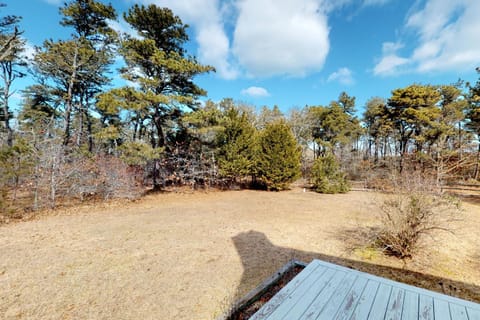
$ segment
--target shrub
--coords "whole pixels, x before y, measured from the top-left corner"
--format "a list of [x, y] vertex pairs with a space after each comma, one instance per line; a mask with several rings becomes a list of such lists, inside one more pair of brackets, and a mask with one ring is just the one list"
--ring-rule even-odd
[[425, 190], [402, 190], [384, 201], [380, 206], [382, 227], [376, 233], [374, 239], [374, 244], [388, 254], [401, 258], [407, 258], [412, 256], [418, 246], [420, 238], [424, 235], [431, 234], [435, 231], [440, 230], [452, 232], [449, 223], [459, 218], [460, 208], [460, 203], [454, 198], [440, 194], [433, 194]]
[[350, 187], [345, 175], [339, 168], [339, 166], [333, 154], [327, 154], [326, 156], [322, 157], [316, 159], [312, 168], [311, 175], [311, 180], [313, 187], [316, 192], [323, 193], [331, 194], [338, 193], [344, 193], [349, 191]]
[[258, 154], [256, 172], [268, 190], [274, 190], [279, 191], [287, 188], [290, 183], [300, 176], [300, 165], [301, 151], [289, 126], [282, 120], [268, 124], [260, 134], [258, 145]]
[[234, 181], [239, 178], [252, 174], [253, 167], [255, 159], [255, 139], [256, 131], [250, 122], [246, 113], [241, 113], [238, 109], [231, 108], [226, 112], [225, 125], [225, 130], [218, 135], [218, 139], [220, 147], [218, 154], [219, 171], [221, 176]]

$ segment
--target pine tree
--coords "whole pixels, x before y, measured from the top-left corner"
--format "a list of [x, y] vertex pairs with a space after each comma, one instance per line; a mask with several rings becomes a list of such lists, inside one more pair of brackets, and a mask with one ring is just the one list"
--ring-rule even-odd
[[255, 150], [254, 150], [256, 131], [250, 122], [246, 113], [240, 111], [234, 107], [227, 109], [224, 122], [224, 131], [219, 134], [219, 153], [218, 157], [219, 161], [220, 173], [223, 176], [233, 180], [252, 174]]
[[[13, 144], [13, 130], [10, 125], [10, 120], [13, 115], [12, 111], [9, 105], [10, 98], [13, 94], [11, 88], [13, 81], [17, 78], [23, 77], [24, 73], [19, 71], [19, 67], [25, 67], [26, 65], [21, 53], [24, 51], [25, 41], [21, 36], [21, 33], [18, 28], [18, 23], [20, 22], [21, 18], [17, 16], [6, 16], [0, 18], [0, 79], [2, 83], [0, 95], [0, 103], [2, 107], [0, 110], [0, 120], [4, 125], [4, 129], [6, 133], [6, 144], [11, 147]], [[5, 4], [0, 4], [1, 8]]]
[[[125, 39], [122, 43], [121, 53], [125, 60], [127, 67], [121, 69], [124, 78], [137, 84], [138, 88], [134, 94], [140, 103], [128, 103], [127, 109], [133, 116], [133, 123], [134, 138], [148, 140], [152, 148], [165, 148], [166, 153], [174, 152], [178, 145], [179, 122], [184, 111], [197, 109], [199, 104], [197, 100], [199, 96], [206, 95], [206, 91], [202, 89], [194, 83], [193, 78], [198, 75], [214, 71], [213, 67], [200, 64], [195, 58], [187, 54], [183, 46], [188, 42], [187, 25], [168, 8], [161, 8], [152, 4], [147, 6], [135, 5], [124, 14], [124, 19], [138, 33], [139, 39], [124, 34]], [[155, 159], [153, 165], [152, 180], [154, 188], [159, 188], [160, 164], [159, 159]]]
[[313, 187], [316, 192], [323, 193], [331, 194], [338, 193], [343, 193], [348, 192], [350, 187], [346, 178], [345, 174], [341, 172], [335, 156], [330, 153], [323, 157], [317, 158], [313, 166], [311, 174], [312, 175], [311, 180]]
[[[467, 127], [477, 136], [477, 140], [480, 141], [480, 77], [474, 86], [469, 85], [469, 96], [468, 94], [469, 107], [467, 111]], [[478, 180], [480, 177], [480, 143], [479, 141], [477, 151], [477, 156], [475, 168], [474, 178]], [[480, 76], [480, 66], [476, 69]]]
[[[73, 134], [76, 128], [76, 145], [80, 146], [84, 136], [88, 137], [88, 147], [91, 152], [93, 147], [92, 134], [93, 116], [91, 110], [95, 97], [110, 80], [106, 75], [114, 59], [112, 44], [115, 40], [115, 32], [108, 25], [108, 21], [117, 18], [113, 7], [94, 0], [72, 0], [64, 4], [60, 11], [63, 16], [61, 22], [62, 26], [70, 27], [75, 30], [70, 39], [56, 41], [46, 40], [41, 48], [37, 48], [33, 63], [33, 68], [41, 81], [40, 85], [45, 87], [44, 91], [56, 96], [59, 103], [63, 108], [63, 145], [65, 146], [71, 143]], [[77, 120], [77, 129], [73, 120]]]
[[299, 147], [291, 130], [284, 120], [268, 124], [259, 136], [257, 161], [256, 172], [258, 176], [263, 182], [268, 190], [273, 190], [278, 191], [288, 188], [288, 185], [300, 176], [300, 162], [301, 152]]
[[187, 25], [168, 8], [160, 8], [153, 4], [148, 6], [135, 5], [124, 14], [124, 18], [141, 38], [136, 38], [126, 35], [122, 45], [121, 53], [128, 67], [121, 69], [124, 78], [137, 83], [139, 87], [137, 97], [145, 103], [133, 110], [136, 115], [135, 129], [150, 128], [149, 136], [152, 148], [165, 147], [169, 120], [178, 119], [185, 109], [195, 110], [198, 106], [197, 98], [202, 95], [206, 95], [206, 92], [194, 83], [193, 78], [198, 75], [214, 71], [213, 67], [200, 64], [194, 57], [187, 55], [183, 46], [188, 42]]

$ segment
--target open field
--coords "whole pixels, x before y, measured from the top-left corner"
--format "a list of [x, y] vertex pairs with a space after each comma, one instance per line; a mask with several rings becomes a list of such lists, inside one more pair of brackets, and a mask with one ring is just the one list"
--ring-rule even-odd
[[250, 290], [292, 258], [308, 262], [315, 257], [416, 285], [480, 302], [480, 202], [464, 203], [463, 219], [451, 225], [456, 234], [441, 233], [425, 241], [425, 248], [417, 257], [404, 263], [394, 258], [385, 257], [372, 250], [358, 247], [357, 234], [377, 224], [375, 202], [382, 196], [371, 192], [354, 191], [344, 195], [324, 195], [306, 192], [299, 188], [287, 192], [271, 193], [256, 191], [244, 191], [155, 194], [133, 203], [114, 203], [98, 207], [85, 206], [26, 222], [0, 226], [0, 319], [213, 319], [227, 308], [229, 304]]

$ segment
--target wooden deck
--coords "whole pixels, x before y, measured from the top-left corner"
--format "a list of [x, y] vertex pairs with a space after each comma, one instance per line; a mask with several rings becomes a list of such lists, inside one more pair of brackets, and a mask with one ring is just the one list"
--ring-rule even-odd
[[254, 320], [268, 320], [345, 319], [361, 320], [366, 319], [397, 319], [480, 320], [480, 304], [467, 301], [411, 286], [318, 260], [314, 260], [267, 303], [249, 319]]

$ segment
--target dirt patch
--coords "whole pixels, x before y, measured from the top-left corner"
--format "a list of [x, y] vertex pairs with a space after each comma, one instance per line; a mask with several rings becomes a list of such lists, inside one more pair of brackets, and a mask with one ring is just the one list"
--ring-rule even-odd
[[320, 195], [297, 188], [287, 192], [271, 193], [256, 191], [240, 191], [152, 194], [137, 202], [71, 208], [30, 221], [0, 226], [0, 319], [214, 319], [247, 293], [292, 259], [308, 262], [315, 258], [344, 265], [352, 268], [480, 302], [480, 275], [478, 271], [478, 244], [480, 240], [480, 206], [475, 203], [465, 203], [464, 219], [453, 224], [456, 234], [436, 234], [420, 255], [405, 263], [360, 249], [349, 249], [341, 235], [356, 229], [373, 227], [377, 224], [374, 193], [355, 191], [342, 195]]

